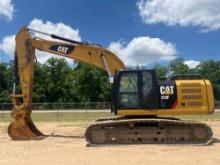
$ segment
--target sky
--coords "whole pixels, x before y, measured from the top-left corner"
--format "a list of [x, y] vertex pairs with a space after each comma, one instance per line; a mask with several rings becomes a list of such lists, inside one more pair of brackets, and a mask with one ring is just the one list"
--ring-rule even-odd
[[[14, 38], [16, 34], [22, 26], [26, 26], [38, 30], [59, 35], [68, 38], [80, 41], [88, 41], [92, 43], [98, 43], [115, 53], [127, 66], [140, 65], [151, 65], [155, 63], [167, 64], [172, 60], [176, 58], [181, 57], [185, 59], [185, 63], [191, 68], [196, 67], [201, 61], [209, 59], [216, 60], [220, 60], [220, 0], [186, 0], [182, 1], [176, 0], [90, 0], [73, 0], [75, 1], [64, 0], [0, 0], [0, 62], [7, 62], [13, 59], [13, 55], [15, 44]], [[39, 51], [36, 53], [39, 62], [44, 63], [53, 55]], [[38, 36], [48, 39], [48, 37], [42, 36]]]

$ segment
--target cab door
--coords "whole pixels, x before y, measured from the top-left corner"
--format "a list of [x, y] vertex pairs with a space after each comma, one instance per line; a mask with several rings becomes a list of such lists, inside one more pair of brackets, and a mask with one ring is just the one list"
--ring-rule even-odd
[[158, 87], [157, 83], [156, 74], [154, 70], [143, 70], [141, 73], [141, 84], [140, 84], [142, 92], [141, 90], [141, 94], [142, 104], [143, 109], [154, 109], [158, 108]]
[[128, 71], [126, 72], [122, 72], [119, 77], [117, 93], [118, 93], [117, 98], [117, 105], [119, 109], [130, 109], [139, 108], [141, 104], [141, 99], [139, 83], [140, 83], [140, 79], [139, 75], [137, 71]]

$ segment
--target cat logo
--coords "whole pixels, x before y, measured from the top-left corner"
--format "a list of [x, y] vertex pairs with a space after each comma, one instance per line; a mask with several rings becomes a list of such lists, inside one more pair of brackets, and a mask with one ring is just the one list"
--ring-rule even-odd
[[160, 86], [160, 91], [161, 95], [170, 95], [174, 94], [174, 86]]
[[60, 45], [57, 44], [53, 45], [49, 48], [50, 50], [64, 54], [69, 54], [74, 50], [75, 46], [71, 45]]
[[64, 46], [58, 46], [57, 51], [61, 53], [67, 54], [69, 48]]

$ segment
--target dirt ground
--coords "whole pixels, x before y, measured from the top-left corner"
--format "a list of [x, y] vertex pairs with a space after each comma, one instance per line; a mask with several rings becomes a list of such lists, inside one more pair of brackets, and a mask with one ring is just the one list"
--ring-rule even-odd
[[206, 146], [178, 145], [118, 145], [110, 146], [90, 147], [86, 147], [86, 143], [83, 136], [84, 135], [85, 127], [79, 126], [74, 126], [66, 124], [50, 123], [38, 123], [38, 127], [46, 134], [53, 134], [53, 137], [48, 137], [43, 140], [27, 141], [14, 141], [9, 138], [6, 133], [7, 123], [0, 123], [0, 165], [12, 165], [16, 164], [21, 165], [67, 165], [71, 164], [84, 165], [111, 165], [115, 164], [126, 165], [132, 164], [143, 165], [147, 164], [151, 165], [185, 165], [187, 164], [192, 165], [196, 164], [203, 165], [220, 165], [220, 121], [216, 121], [214, 122], [207, 122], [212, 128], [214, 132], [214, 137], [213, 144]]

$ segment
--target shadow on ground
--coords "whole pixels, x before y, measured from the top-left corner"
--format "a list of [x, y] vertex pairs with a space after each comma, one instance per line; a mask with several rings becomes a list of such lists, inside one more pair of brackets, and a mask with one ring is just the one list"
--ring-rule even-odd
[[217, 138], [213, 138], [212, 142], [213, 144], [216, 143], [220, 143], [220, 139]]

